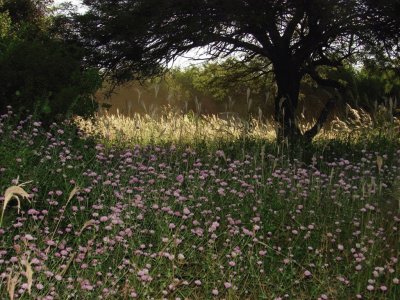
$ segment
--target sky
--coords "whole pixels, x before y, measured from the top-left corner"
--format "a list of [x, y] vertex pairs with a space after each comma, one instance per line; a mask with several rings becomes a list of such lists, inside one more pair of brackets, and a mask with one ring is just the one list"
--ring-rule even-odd
[[69, 2], [76, 6], [77, 6], [78, 10], [78, 11], [83, 13], [85, 10], [83, 6], [82, 5], [82, 1], [80, 0], [55, 0], [54, 3], [56, 5], [58, 5], [64, 2]]
[[[179, 67], [183, 68], [187, 67], [191, 65], [197, 65], [203, 62], [201, 61], [195, 61], [190, 58], [198, 58], [202, 56], [203, 59], [204, 57], [205, 56], [201, 54], [205, 51], [200, 49], [201, 50], [194, 50], [190, 51], [183, 57], [178, 57], [175, 61], [174, 63], [171, 63], [167, 66], [172, 67]], [[78, 7], [78, 12], [84, 13], [85, 9], [82, 4], [82, 0], [55, 0], [53, 4], [58, 5], [64, 2], [69, 2]]]

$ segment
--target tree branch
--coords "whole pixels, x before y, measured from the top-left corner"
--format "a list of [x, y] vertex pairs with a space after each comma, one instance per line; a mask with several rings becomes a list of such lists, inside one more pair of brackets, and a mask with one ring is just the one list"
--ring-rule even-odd
[[226, 42], [235, 46], [249, 50], [254, 52], [262, 56], [268, 56], [268, 54], [269, 54], [267, 50], [250, 43], [246, 42], [245, 41], [236, 39], [230, 36], [226, 36], [214, 34], [212, 34], [213, 37], [215, 42], [221, 41], [222, 42]]
[[288, 24], [285, 31], [283, 35], [283, 43], [288, 47], [292, 38], [293, 34], [294, 33], [297, 26], [304, 16], [304, 11], [303, 7], [297, 7], [296, 11], [293, 17]]
[[332, 79], [328, 79], [322, 78], [314, 68], [310, 68], [305, 70], [305, 73], [310, 75], [313, 80], [319, 85], [336, 88], [337, 89], [341, 90], [345, 87], [337, 81]]
[[313, 138], [320, 130], [323, 126], [326, 121], [327, 120], [330, 113], [335, 106], [335, 102], [333, 98], [330, 98], [326, 103], [321, 112], [316, 122], [312, 128], [305, 132], [303, 136], [306, 140], [307, 141], [311, 142]]
[[[330, 113], [335, 106], [335, 102], [332, 96], [326, 103], [321, 112], [316, 122], [312, 128], [305, 132], [303, 136], [307, 141], [311, 142], [313, 138], [319, 131], [323, 126], [327, 119]], [[323, 86], [332, 87], [335, 89], [336, 95], [338, 90], [344, 90], [345, 87], [339, 82], [335, 80], [322, 78], [315, 69], [316, 68], [312, 68], [307, 70], [307, 72], [316, 83]]]

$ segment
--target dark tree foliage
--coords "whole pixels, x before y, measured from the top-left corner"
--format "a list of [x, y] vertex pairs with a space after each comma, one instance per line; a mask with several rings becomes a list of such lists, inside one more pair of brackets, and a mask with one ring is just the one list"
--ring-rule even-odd
[[285, 1], [269, 0], [135, 0], [83, 0], [90, 10], [84, 15], [76, 18], [80, 38], [86, 48], [91, 50], [87, 58], [89, 62], [104, 69], [118, 82], [159, 73], [163, 70], [161, 66], [192, 49], [205, 46], [212, 58], [223, 57], [235, 53], [241, 54], [244, 62], [256, 58], [265, 61], [265, 72], [273, 71], [278, 89], [275, 105], [275, 118], [278, 124], [278, 138], [282, 141], [287, 138], [295, 140], [302, 136], [309, 143], [326, 119], [334, 103], [333, 99], [327, 103], [314, 127], [302, 134], [296, 124], [296, 114], [301, 79], [306, 75], [310, 76], [319, 84], [341, 89], [343, 85], [336, 81], [323, 78], [319, 72], [320, 66], [339, 67], [346, 61], [376, 58], [386, 61], [399, 53], [399, 0], [372, 1], [368, 0], [289, 0]]
[[4, 0], [0, 8], [0, 13], [7, 12], [10, 17], [12, 23], [16, 25], [17, 24], [29, 23], [30, 24], [35, 24], [37, 25], [41, 23], [46, 15], [49, 5], [52, 4], [53, 0]]
[[38, 118], [47, 123], [67, 117], [73, 114], [87, 115], [94, 112], [98, 107], [93, 100], [93, 94], [101, 85], [101, 79], [96, 69], [84, 69], [81, 62], [84, 54], [83, 49], [76, 44], [62, 40], [56, 33], [54, 26], [55, 22], [49, 14], [48, 5], [53, 1], [47, 0], [0, 0], [0, 112], [5, 110], [7, 105], [11, 105], [14, 110], [26, 115], [27, 111], [36, 114]]
[[0, 92], [0, 103], [3, 110], [6, 105], [10, 105], [23, 114], [26, 109], [49, 122], [58, 118], [62, 118], [72, 114], [86, 115], [96, 110], [97, 106], [92, 101], [91, 96], [101, 84], [97, 73], [92, 70], [82, 71], [80, 62], [81, 56], [79, 49], [63, 44], [63, 42], [43, 37], [44, 38], [31, 40], [14, 40], [9, 42], [0, 55], [0, 81], [2, 85]]

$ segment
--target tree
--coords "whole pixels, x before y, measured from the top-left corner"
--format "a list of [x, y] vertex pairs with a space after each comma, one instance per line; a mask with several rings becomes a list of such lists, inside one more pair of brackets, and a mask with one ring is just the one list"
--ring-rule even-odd
[[162, 66], [194, 48], [205, 46], [211, 58], [227, 57], [233, 53], [240, 54], [244, 62], [256, 58], [264, 63], [263, 72], [273, 72], [278, 89], [275, 105], [275, 118], [279, 126], [277, 132], [279, 140], [297, 140], [302, 136], [308, 143], [317, 134], [334, 104], [334, 100], [328, 101], [314, 127], [302, 135], [296, 123], [296, 114], [301, 79], [308, 75], [319, 84], [342, 89], [343, 85], [336, 81], [324, 78], [319, 74], [320, 66], [339, 67], [345, 61], [365, 59], [378, 54], [381, 59], [386, 61], [399, 53], [399, 36], [397, 32], [399, 22], [400, 0], [373, 1], [367, 0], [288, 0], [284, 1], [268, 0], [253, 1], [249, 0], [95, 0], [83, 0], [89, 9], [85, 15], [77, 17], [78, 35], [82, 42], [90, 51], [86, 61], [107, 70], [106, 74], [112, 76], [116, 82], [157, 74], [163, 70]]
[[7, 12], [11, 20], [14, 25], [19, 25], [28, 23], [32, 25], [41, 26], [49, 9], [49, 6], [52, 4], [53, 0], [2, 0], [0, 3], [0, 13]]
[[77, 44], [66, 42], [52, 33], [53, 20], [48, 13], [48, 5], [52, 1], [34, 0], [0, 0], [0, 79], [2, 83], [0, 91], [0, 112], [10, 105], [17, 111], [25, 114], [27, 110], [41, 118], [48, 123], [56, 119], [65, 118], [72, 114], [86, 115], [95, 111], [97, 107], [93, 100], [93, 95], [101, 85], [101, 78], [95, 69], [82, 69], [83, 50]]

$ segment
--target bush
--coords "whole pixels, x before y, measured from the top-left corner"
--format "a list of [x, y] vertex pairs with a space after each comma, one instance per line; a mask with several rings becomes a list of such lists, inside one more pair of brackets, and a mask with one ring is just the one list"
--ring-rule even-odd
[[36, 114], [38, 118], [48, 121], [68, 117], [73, 114], [86, 116], [92, 113], [98, 108], [93, 99], [93, 94], [101, 85], [101, 79], [98, 71], [94, 69], [86, 69], [82, 67], [83, 51], [77, 45], [63, 40], [52, 34], [50, 29], [51, 21], [48, 26], [42, 26], [45, 22], [41, 22], [40, 26], [27, 20], [23, 21], [19, 20], [18, 23], [8, 22], [6, 17], [13, 14], [2, 9], [3, 23], [9, 26], [0, 36], [0, 81], [2, 85], [0, 92], [0, 111], [4, 111], [6, 106], [10, 105], [22, 114], [28, 111]]

